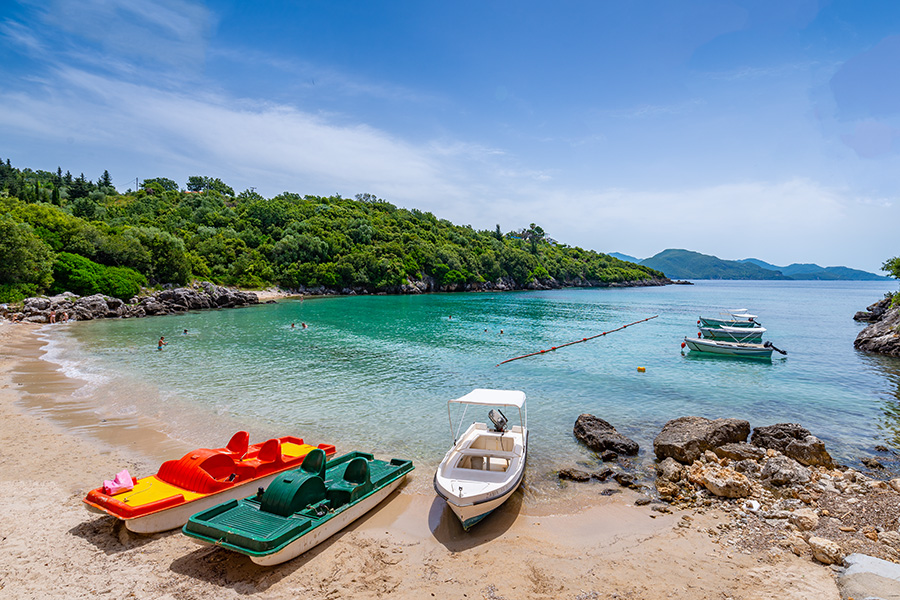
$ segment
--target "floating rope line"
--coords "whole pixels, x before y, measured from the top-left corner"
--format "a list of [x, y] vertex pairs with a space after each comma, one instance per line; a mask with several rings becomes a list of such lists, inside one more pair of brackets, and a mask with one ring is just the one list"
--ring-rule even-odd
[[658, 317], [658, 314], [650, 317], [624, 325], [615, 329], [567, 343], [552, 347], [546, 350], [542, 350], [524, 355], [508, 359], [501, 362], [496, 365], [497, 366], [524, 358], [543, 354], [568, 346], [588, 341], [626, 328], [630, 326], [644, 322]]

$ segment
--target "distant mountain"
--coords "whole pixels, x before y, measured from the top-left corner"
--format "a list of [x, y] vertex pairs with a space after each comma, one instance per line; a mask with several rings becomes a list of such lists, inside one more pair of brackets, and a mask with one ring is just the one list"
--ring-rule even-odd
[[752, 279], [756, 280], [773, 279], [790, 279], [778, 272], [763, 268], [755, 264], [747, 262], [724, 260], [716, 257], [682, 249], [668, 249], [637, 263], [664, 272], [668, 278], [679, 279]]
[[623, 261], [635, 263], [640, 265], [641, 260], [635, 257], [621, 253], [616, 252], [612, 252], [607, 254], [608, 255]]
[[889, 279], [873, 273], [845, 267], [824, 267], [814, 264], [795, 263], [785, 267], [780, 267], [755, 258], [750, 258], [737, 261], [726, 260], [692, 251], [677, 249], [667, 249], [647, 259], [640, 259], [618, 252], [608, 253], [613, 257], [645, 266], [664, 272], [667, 277], [674, 279], [736, 279], [767, 280], [875, 280]]
[[776, 266], [754, 258], [750, 258], [740, 261], [754, 264], [763, 268], [775, 271], [779, 271], [784, 275], [796, 280], [880, 280], [889, 278], [865, 271], [844, 267], [825, 267], [815, 264], [794, 263], [785, 267]]

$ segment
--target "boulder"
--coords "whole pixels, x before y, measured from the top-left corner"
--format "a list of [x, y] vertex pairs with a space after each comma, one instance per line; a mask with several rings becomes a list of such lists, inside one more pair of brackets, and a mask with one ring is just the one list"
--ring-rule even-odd
[[731, 443], [745, 442], [750, 430], [749, 422], [737, 419], [720, 419], [710, 420], [702, 417], [688, 416], [672, 420], [666, 423], [660, 433], [654, 440], [654, 452], [659, 460], [669, 457], [686, 464], [692, 463], [706, 451]]
[[750, 495], [751, 485], [747, 477], [729, 468], [712, 463], [705, 464], [698, 461], [692, 464], [688, 472], [688, 479], [692, 482], [703, 486], [716, 496], [732, 498], [746, 497]]
[[761, 468], [758, 462], [755, 460], [748, 459], [735, 462], [732, 467], [735, 471], [749, 475], [754, 475], [754, 476], [760, 472]]
[[854, 347], [859, 350], [893, 356], [900, 356], [900, 334], [897, 329], [900, 324], [900, 305], [896, 305], [886, 310], [858, 334], [854, 342]]
[[559, 479], [583, 482], [589, 481], [591, 478], [590, 474], [582, 470], [571, 468], [567, 468], [559, 470], [558, 475]]
[[830, 468], [834, 467], [832, 459], [825, 448], [824, 443], [799, 424], [791, 423], [781, 423], [763, 427], [754, 428], [751, 437], [751, 443], [761, 448], [776, 450], [789, 457], [807, 466], [824, 466]]
[[813, 510], [806, 508], [795, 510], [790, 516], [789, 521], [799, 529], [802, 531], [808, 531], [813, 530], [819, 525], [819, 517]]
[[670, 457], [668, 457], [658, 464], [656, 466], [656, 471], [659, 478], [667, 481], [676, 482], [680, 481], [685, 477], [686, 471], [682, 464]]
[[589, 414], [582, 414], [577, 419], [573, 430], [575, 437], [596, 452], [612, 451], [616, 453], [632, 456], [637, 454], [640, 446], [632, 440], [618, 433], [612, 425], [604, 420]]
[[843, 559], [843, 563], [846, 568], [837, 579], [842, 598], [856, 598], [861, 600], [865, 598], [880, 598], [887, 599], [900, 597], [900, 565], [863, 554], [853, 553]]
[[868, 306], [866, 311], [859, 311], [854, 315], [853, 319], [859, 321], [872, 323], [881, 319], [886, 312], [891, 308], [892, 296], [887, 296], [881, 300]]
[[812, 536], [806, 540], [812, 551], [814, 558], [825, 565], [836, 564], [840, 564], [844, 557], [843, 551], [840, 546], [835, 542], [825, 538]]
[[810, 481], [810, 471], [794, 460], [782, 455], [777, 455], [768, 459], [762, 469], [760, 476], [762, 480], [772, 485], [781, 486], [802, 483], [806, 483]]
[[733, 461], [754, 460], [759, 460], [765, 457], [765, 452], [760, 448], [744, 442], [738, 443], [728, 443], [713, 449], [713, 451], [719, 458], [727, 458]]

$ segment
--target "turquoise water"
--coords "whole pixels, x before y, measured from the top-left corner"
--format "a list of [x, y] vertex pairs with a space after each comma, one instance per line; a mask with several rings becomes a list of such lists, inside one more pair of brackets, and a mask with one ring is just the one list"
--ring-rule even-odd
[[[699, 282], [691, 286], [500, 293], [338, 297], [291, 300], [244, 309], [201, 312], [177, 316], [81, 323], [51, 329], [48, 358], [88, 383], [81, 393], [96, 397], [98, 418], [110, 414], [138, 414], [151, 418], [169, 435], [200, 445], [219, 445], [237, 428], [247, 428], [255, 439], [294, 432], [309, 440], [339, 443], [339, 451], [355, 449], [412, 459], [427, 470], [436, 466], [451, 441], [445, 402], [478, 387], [524, 390], [527, 396], [531, 470], [546, 472], [591, 456], [573, 439], [572, 427], [579, 414], [587, 412], [605, 419], [641, 445], [641, 456], [652, 457], [652, 440], [667, 420], [686, 415], [745, 418], [754, 426], [797, 421], [825, 440], [830, 450], [846, 463], [871, 454], [876, 443], [900, 448], [900, 361], [860, 354], [851, 345], [861, 326], [851, 316], [898, 286], [896, 282]], [[696, 335], [696, 318], [739, 307], [751, 310], [768, 329], [767, 338], [790, 355], [767, 362], [681, 354], [682, 337]], [[656, 319], [558, 351], [497, 366], [502, 360], [586, 337], [655, 315]], [[155, 344], [163, 334], [170, 344], [160, 353]]]

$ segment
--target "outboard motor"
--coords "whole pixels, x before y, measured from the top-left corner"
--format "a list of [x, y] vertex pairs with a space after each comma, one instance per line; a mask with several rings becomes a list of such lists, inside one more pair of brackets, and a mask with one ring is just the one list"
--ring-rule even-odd
[[494, 430], [501, 433], [505, 431], [508, 420], [499, 409], [491, 409], [488, 416], [494, 426]]

